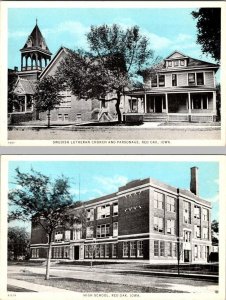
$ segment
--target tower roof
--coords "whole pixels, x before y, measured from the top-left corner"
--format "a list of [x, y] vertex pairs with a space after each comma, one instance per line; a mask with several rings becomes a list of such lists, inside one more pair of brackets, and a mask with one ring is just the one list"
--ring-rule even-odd
[[24, 46], [21, 50], [21, 51], [26, 50], [31, 50], [32, 48], [35, 49], [43, 51], [50, 55], [52, 54], [49, 50], [49, 49], [41, 32], [37, 24], [36, 22], [36, 24], [30, 35], [29, 35], [27, 40]]

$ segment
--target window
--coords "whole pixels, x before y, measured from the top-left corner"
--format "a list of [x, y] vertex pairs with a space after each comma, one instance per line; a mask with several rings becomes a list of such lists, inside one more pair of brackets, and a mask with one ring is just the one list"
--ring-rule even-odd
[[192, 109], [208, 109], [208, 99], [207, 95], [197, 94], [191, 94]]
[[177, 243], [173, 242], [175, 243], [172, 243], [172, 256], [175, 257], [177, 256]]
[[200, 207], [195, 205], [194, 208], [194, 218], [200, 219], [201, 215], [201, 208]]
[[172, 243], [170, 242], [166, 242], [166, 256], [168, 256], [172, 257]]
[[157, 87], [157, 75], [152, 75], [151, 80], [151, 86], [153, 87]]
[[102, 225], [98, 225], [97, 228], [96, 234], [97, 238], [104, 237], [109, 237], [110, 235], [110, 224], [104, 224]]
[[64, 247], [64, 258], [69, 258], [69, 247]]
[[39, 249], [37, 248], [33, 249], [32, 250], [32, 258], [39, 258]]
[[172, 61], [168, 61], [168, 66], [171, 67], [172, 67]]
[[113, 244], [112, 245], [112, 257], [116, 257], [117, 255], [117, 244], [115, 243]]
[[59, 94], [61, 99], [60, 102], [60, 107], [71, 107], [71, 92], [67, 90], [65, 91], [61, 91]]
[[159, 87], [161, 87], [165, 86], [165, 75], [159, 75]]
[[174, 66], [177, 67], [179, 64], [179, 60], [175, 60], [174, 62]]
[[63, 256], [63, 247], [54, 247], [53, 250], [53, 258], [62, 258]]
[[94, 256], [94, 251], [95, 249], [93, 245], [89, 245], [88, 247], [89, 251], [88, 249], [89, 257], [89, 258], [93, 258]]
[[195, 85], [195, 73], [188, 73], [188, 84], [191, 85]]
[[164, 195], [161, 193], [154, 191], [154, 208], [163, 209], [163, 207]]
[[114, 202], [116, 203], [113, 203], [113, 216], [117, 216], [118, 214], [118, 202]]
[[171, 234], [175, 234], [175, 220], [167, 220], [167, 233]]
[[55, 242], [59, 242], [63, 241], [63, 232], [59, 231], [58, 231], [56, 232], [55, 233]]
[[168, 196], [167, 197], [167, 211], [174, 212], [175, 212], [175, 198]]
[[105, 244], [105, 257], [108, 258], [109, 256], [109, 244]]
[[137, 256], [139, 257], [143, 257], [143, 241], [137, 241]]
[[138, 112], [138, 100], [136, 99], [129, 99], [130, 111], [131, 112]]
[[62, 114], [58, 114], [58, 120], [61, 121], [62, 121]]
[[81, 238], [81, 226], [79, 226], [79, 227], [73, 230], [73, 240], [80, 240]]
[[180, 66], [184, 66], [185, 65], [185, 61], [184, 60], [180, 60]]
[[85, 245], [85, 258], [88, 258], [89, 253], [88, 249], [88, 245]]
[[184, 223], [189, 224], [191, 224], [191, 203], [186, 201], [183, 202], [184, 207], [183, 212], [183, 217]]
[[183, 237], [185, 242], [191, 242], [191, 232], [189, 231], [184, 231], [184, 237]]
[[65, 233], [65, 241], [69, 241], [71, 236], [71, 231], [70, 230], [66, 230]]
[[95, 258], [99, 258], [100, 256], [100, 245], [96, 245], [95, 250]]
[[93, 221], [94, 219], [94, 210], [92, 207], [91, 209], [87, 209], [87, 221]]
[[165, 245], [164, 241], [160, 241], [160, 256], [165, 256]]
[[108, 204], [106, 205], [97, 207], [97, 219], [103, 219], [109, 217], [110, 217], [110, 204]]
[[113, 236], [118, 236], [118, 222], [114, 222], [113, 225]]
[[129, 243], [127, 242], [123, 242], [123, 257], [128, 257], [129, 253]]
[[195, 225], [194, 228], [195, 234], [195, 238], [201, 238], [201, 229], [199, 225]]
[[207, 209], [203, 208], [203, 221], [208, 221], [209, 220], [209, 216], [208, 211]]
[[68, 121], [68, 114], [64, 114], [64, 121]]
[[196, 74], [197, 80], [197, 85], [204, 85], [204, 76], [203, 71], [202, 73], [198, 73]]
[[131, 243], [130, 241], [130, 257], [135, 257], [136, 255], [136, 241], [132, 241]]
[[93, 226], [88, 226], [86, 229], [86, 238], [93, 238]]
[[177, 86], [177, 74], [172, 74], [172, 86]]
[[159, 256], [159, 241], [155, 240], [154, 243], [154, 256]]
[[105, 245], [104, 244], [100, 244], [100, 257], [103, 258], [104, 256]]
[[207, 227], [203, 227], [203, 239], [208, 239], [209, 233], [209, 231]]
[[154, 230], [159, 232], [163, 232], [163, 218], [158, 217], [154, 217]]

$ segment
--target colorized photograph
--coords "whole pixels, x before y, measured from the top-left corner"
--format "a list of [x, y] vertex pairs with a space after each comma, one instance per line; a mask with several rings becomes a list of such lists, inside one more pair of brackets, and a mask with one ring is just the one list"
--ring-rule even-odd
[[[219, 289], [219, 217], [220, 163], [218, 159], [184, 157], [180, 159], [176, 158], [155, 158], [148, 156], [141, 158], [135, 155], [131, 158], [114, 156], [111, 160], [107, 156], [90, 158], [84, 156], [63, 158], [59, 156], [51, 158], [33, 157], [8, 158], [8, 247], [7, 252], [8, 268], [7, 287], [9, 292], [17, 293], [22, 292], [75, 292], [80, 296], [94, 296], [98, 293], [112, 297], [117, 293], [129, 293], [143, 295], [150, 293], [184, 293], [208, 294], [213, 298], [221, 295]], [[225, 278], [223, 273], [221, 279]]]
[[221, 84], [220, 79], [221, 47], [221, 7], [166, 8], [162, 7], [118, 8], [77, 8], [34, 8], [8, 8], [8, 121], [7, 137], [9, 144], [19, 145], [19, 141], [47, 141], [51, 145], [64, 145], [74, 140], [73, 146], [86, 140], [89, 145], [95, 140], [107, 145], [112, 141], [121, 145], [139, 144], [144, 140], [146, 145], [157, 144], [174, 145], [182, 140], [196, 143], [203, 142], [208, 144], [212, 140], [217, 143], [221, 141]]

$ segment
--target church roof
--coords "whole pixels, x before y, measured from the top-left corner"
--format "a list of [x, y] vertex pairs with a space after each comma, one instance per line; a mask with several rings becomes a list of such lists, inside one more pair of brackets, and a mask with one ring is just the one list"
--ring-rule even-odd
[[49, 49], [41, 32], [37, 24], [36, 24], [31, 33], [28, 37], [28, 38], [24, 46], [21, 50], [25, 50], [25, 49], [29, 50], [33, 48], [39, 49], [51, 55], [52, 54]]

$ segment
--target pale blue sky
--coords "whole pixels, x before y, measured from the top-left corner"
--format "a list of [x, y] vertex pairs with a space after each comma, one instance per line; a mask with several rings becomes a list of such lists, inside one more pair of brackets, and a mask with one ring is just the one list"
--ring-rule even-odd
[[11, 182], [15, 182], [15, 168], [19, 167], [21, 172], [26, 172], [30, 171], [31, 167], [40, 172], [53, 178], [62, 174], [70, 178], [71, 184], [71, 192], [74, 196], [75, 201], [79, 199], [79, 176], [80, 178], [80, 200], [85, 201], [117, 191], [119, 187], [134, 179], [140, 179], [150, 177], [154, 178], [178, 188], [190, 189], [190, 168], [196, 165], [199, 169], [199, 191], [200, 197], [212, 202], [212, 219], [218, 219], [219, 201], [218, 197], [219, 187], [219, 166], [217, 162], [173, 162], [151, 162], [109, 161], [103, 162], [100, 157], [99, 161], [51, 161], [11, 161], [9, 164], [9, 176], [10, 188], [15, 187]]
[[116, 23], [121, 25], [126, 28], [129, 26], [138, 25], [143, 33], [149, 38], [152, 50], [155, 50], [155, 54], [164, 58], [171, 54], [174, 50], [180, 51], [187, 55], [195, 58], [215, 62], [202, 54], [200, 45], [196, 45], [196, 22], [191, 15], [191, 11], [197, 8], [171, 8], [173, 9], [160, 8], [139, 9], [133, 8], [129, 9], [115, 8], [108, 9], [102, 8], [68, 8], [61, 9], [40, 8], [30, 9], [32, 8], [9, 9], [8, 18], [8, 28], [9, 36], [8, 45], [9, 57], [8, 65], [11, 69], [15, 66], [20, 66], [20, 50], [24, 45], [35, 24], [37, 17], [39, 27], [45, 38], [50, 50], [54, 55], [61, 45], [74, 49], [81, 47], [87, 47], [85, 35], [89, 30], [91, 25], [111, 24]]

